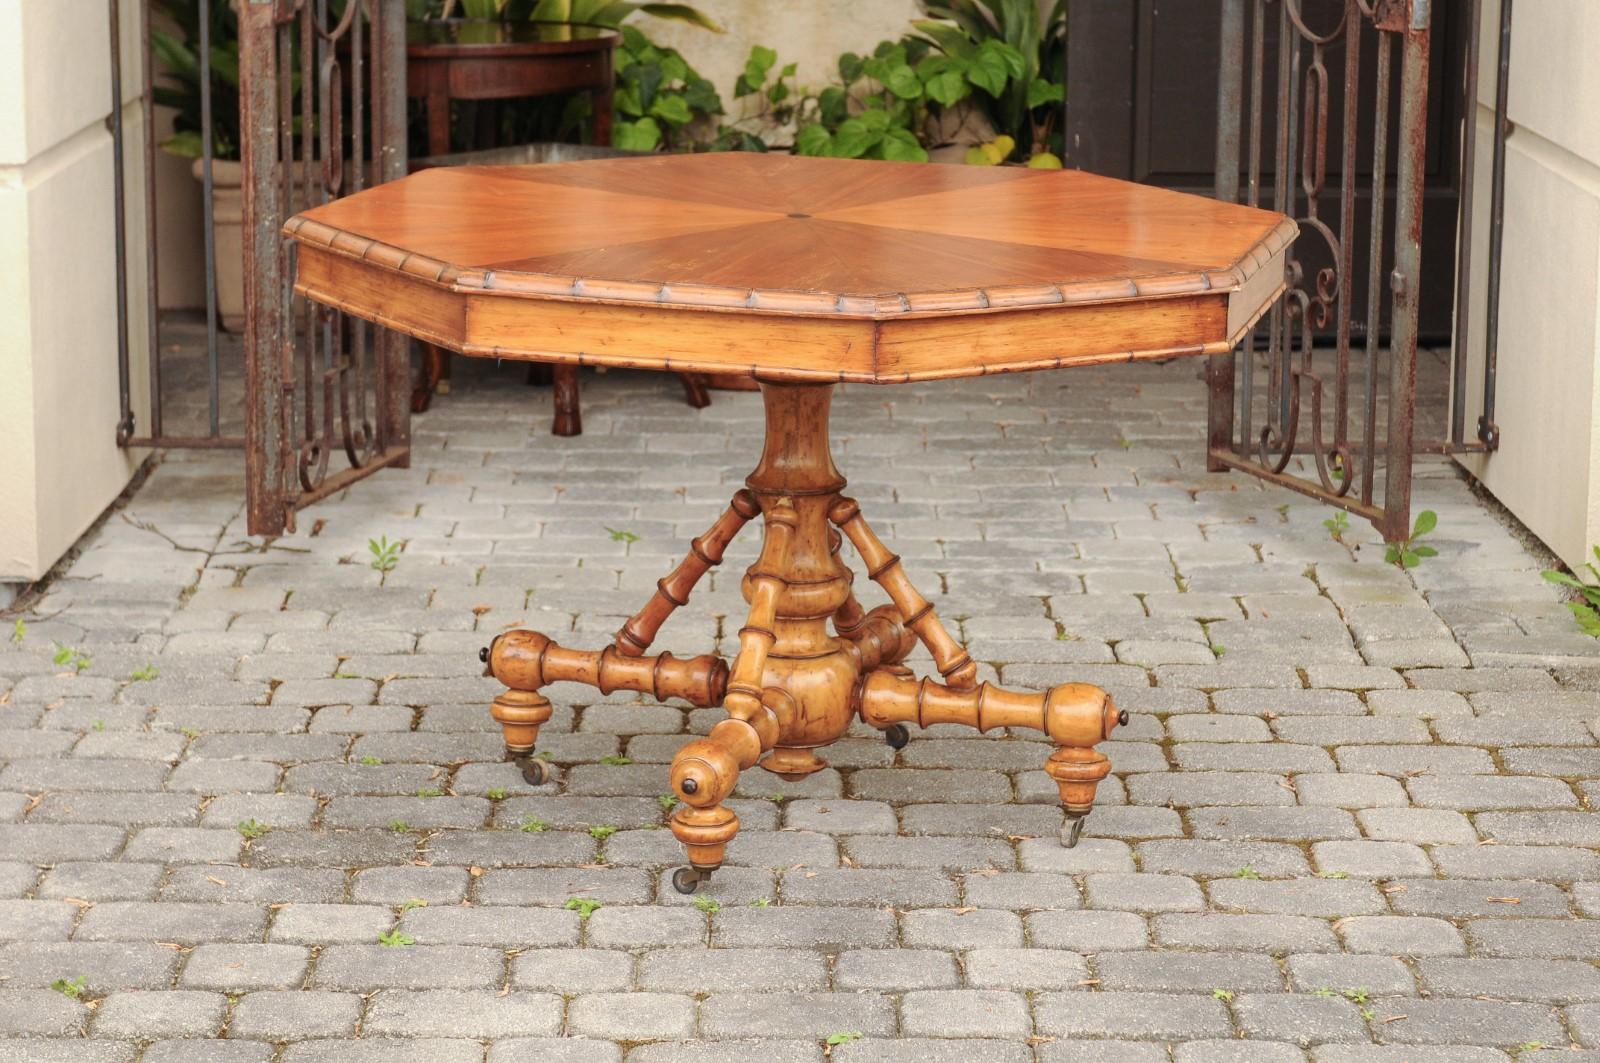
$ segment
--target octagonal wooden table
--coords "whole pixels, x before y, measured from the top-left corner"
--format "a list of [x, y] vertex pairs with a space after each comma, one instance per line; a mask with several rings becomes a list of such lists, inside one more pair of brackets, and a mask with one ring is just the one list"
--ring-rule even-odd
[[[553, 165], [428, 170], [336, 201], [291, 219], [286, 229], [299, 243], [297, 290], [309, 298], [472, 356], [744, 374], [760, 382], [767, 416], [764, 449], [743, 490], [604, 650], [569, 649], [531, 630], [501, 633], [482, 656], [506, 688], [491, 710], [528, 782], [549, 779], [534, 746], [552, 709], [541, 688], [563, 680], [725, 708], [729, 717], [680, 749], [672, 764], [673, 831], [689, 853], [673, 884], [688, 893], [720, 866], [739, 821], [725, 805], [741, 771], [757, 766], [794, 780], [826, 766], [815, 751], [839, 739], [858, 715], [898, 748], [907, 742], [906, 722], [1039, 729], [1057, 746], [1043, 767], [1056, 780], [1065, 812], [1062, 841], [1074, 845], [1110, 762], [1094, 747], [1127, 717], [1101, 688], [1069, 682], [1035, 694], [991, 686], [863, 517], [829, 454], [828, 410], [834, 383], [878, 384], [1230, 351], [1281, 292], [1294, 222], [1273, 213], [1075, 172], [834, 160], [754, 155], [669, 156]], [[750, 609], [734, 660], [647, 653], [657, 631], [747, 521], [761, 518], [762, 550], [742, 581]], [[839, 552], [846, 536], [890, 603], [863, 609]], [[939, 678], [919, 678], [903, 663], [919, 640], [929, 651]]]

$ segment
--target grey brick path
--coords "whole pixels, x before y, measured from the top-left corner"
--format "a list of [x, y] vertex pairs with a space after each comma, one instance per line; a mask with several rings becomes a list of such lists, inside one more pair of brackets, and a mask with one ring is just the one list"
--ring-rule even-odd
[[[245, 537], [236, 458], [173, 453], [26, 615], [26, 634], [0, 649], [0, 1061], [470, 1063], [715, 1060], [1294, 1061], [1369, 1063], [1531, 1059], [1536, 1046], [1600, 1055], [1600, 644], [1580, 636], [1531, 558], [1445, 463], [1420, 465], [1418, 502], [1439, 511], [1438, 556], [1408, 575], [1385, 566], [1369, 529], [1331, 541], [1323, 507], [1242, 476], [1205, 473], [1197, 362], [840, 393], [834, 435], [852, 492], [992, 677], [1021, 686], [1079, 679], [1105, 684], [1135, 716], [1110, 749], [1115, 768], [1083, 846], [1067, 853], [1037, 738], [933, 728], [896, 755], [863, 729], [828, 753], [832, 769], [796, 786], [748, 772], [735, 803], [747, 829], [698, 906], [665, 885], [678, 856], [659, 801], [673, 749], [719, 717], [560, 687], [546, 741], [560, 781], [535, 791], [501, 760], [475, 650], [497, 631], [520, 623], [597, 647], [723, 506], [752, 461], [760, 423], [756, 396], [719, 393], [709, 411], [686, 410], [673, 380], [617, 373], [586, 378], [583, 437], [548, 436], [549, 401], [513, 369], [457, 364], [457, 391], [417, 421], [413, 468], [385, 472], [303, 515], [299, 534], [268, 543]], [[679, 654], [731, 649], [753, 529], [658, 640]], [[405, 548], [387, 577], [369, 567], [366, 540], [384, 534]], [[61, 646], [89, 658], [81, 672], [52, 660]]]

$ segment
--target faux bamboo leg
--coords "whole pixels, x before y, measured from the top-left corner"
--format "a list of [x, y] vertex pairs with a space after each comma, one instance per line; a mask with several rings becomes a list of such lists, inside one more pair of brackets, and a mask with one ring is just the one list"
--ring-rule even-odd
[[620, 652], [632, 656], [642, 655], [648, 648], [662, 625], [675, 609], [686, 604], [692, 589], [709, 568], [720, 564], [727, 546], [749, 520], [761, 511], [750, 491], [741, 489], [733, 497], [729, 507], [706, 533], [692, 541], [689, 553], [668, 576], [658, 581], [657, 590], [648, 603], [622, 626], [615, 638], [615, 646]]
[[692, 892], [723, 863], [727, 844], [735, 837], [740, 826], [736, 815], [723, 804], [736, 785], [739, 771], [753, 766], [776, 743], [780, 729], [778, 715], [767, 703], [761, 684], [769, 651], [776, 639], [774, 628], [778, 601], [786, 586], [782, 576], [788, 565], [791, 542], [798, 519], [791, 501], [781, 497], [765, 513], [765, 534], [761, 556], [750, 572], [750, 608], [747, 621], [739, 633], [740, 650], [727, 681], [723, 704], [730, 718], [717, 724], [705, 739], [694, 740], [680, 749], [671, 764], [671, 784], [681, 803], [669, 822], [675, 836], [685, 847], [690, 866], [675, 873], [672, 884], [681, 892]]
[[936, 667], [948, 685], [957, 690], [972, 690], [976, 682], [977, 666], [943, 626], [931, 604], [918, 592], [904, 572], [898, 556], [890, 552], [865, 521], [855, 500], [842, 496], [833, 503], [827, 517], [849, 537], [868, 569], [870, 577], [882, 586], [897, 607], [906, 624], [928, 648], [934, 659]]
[[997, 727], [1026, 727], [1045, 732], [1058, 747], [1046, 761], [1045, 769], [1056, 781], [1067, 820], [1062, 832], [1062, 843], [1068, 847], [1076, 845], [1085, 818], [1092, 809], [1098, 783], [1110, 772], [1110, 761], [1093, 747], [1127, 719], [1104, 690], [1087, 684], [1062, 684], [1042, 693], [1011, 692], [984, 682], [971, 691], [959, 691], [928, 679], [918, 680], [880, 669], [865, 676], [859, 688], [859, 713], [866, 722], [881, 729], [899, 721], [914, 721], [923, 726], [938, 723], [960, 723], [985, 731]]
[[580, 435], [582, 431], [579, 384], [577, 367], [569, 364], [557, 364], [552, 369], [554, 412], [552, 431], [555, 436], [568, 437]]
[[710, 654], [680, 661], [669, 654], [625, 657], [609, 646], [600, 651], [584, 651], [561, 647], [539, 632], [517, 629], [499, 635], [480, 654], [490, 674], [510, 688], [494, 700], [490, 713], [503, 728], [508, 758], [516, 761], [526, 780], [538, 786], [548, 779], [547, 767], [534, 754], [539, 728], [550, 719], [552, 708], [539, 691], [550, 683], [566, 681], [586, 683], [606, 695], [621, 689], [648, 692], [659, 701], [676, 696], [702, 708], [721, 703], [729, 670], [720, 658]]

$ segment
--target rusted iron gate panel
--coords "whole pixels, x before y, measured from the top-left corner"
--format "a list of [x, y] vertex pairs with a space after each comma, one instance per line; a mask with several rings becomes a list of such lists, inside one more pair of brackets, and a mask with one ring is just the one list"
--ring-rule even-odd
[[[1331, 25], [1310, 25], [1300, 0], [1221, 0], [1222, 40], [1216, 180], [1218, 197], [1271, 208], [1294, 216], [1302, 228], [1300, 251], [1313, 242], [1331, 263], [1309, 276], [1294, 252], [1286, 265], [1288, 290], [1258, 331], [1235, 353], [1215, 358], [1209, 366], [1209, 468], [1241, 470], [1367, 518], [1390, 540], [1408, 532], [1416, 397], [1418, 292], [1430, 37], [1430, 0], [1345, 0]], [[1365, 248], [1356, 247], [1357, 195], [1363, 180], [1371, 200], [1370, 240]], [[1372, 62], [1377, 97], [1369, 114], [1357, 113], [1364, 62]], [[1323, 216], [1331, 150], [1337, 153], [1337, 216]], [[1365, 256], [1364, 321], [1355, 322], [1357, 254]], [[1457, 429], [1450, 439], [1419, 444], [1431, 450], [1479, 449], [1484, 442], [1463, 442]], [[1338, 143], [1331, 143], [1330, 112], [1333, 86], [1343, 88]], [[1336, 339], [1333, 350], [1316, 359], [1312, 332], [1331, 327]], [[1275, 127], [1263, 128], [1268, 92], [1274, 93]], [[1266, 70], [1269, 33], [1277, 38], [1275, 70]], [[1385, 216], [1391, 165], [1394, 179], [1392, 221]], [[1368, 146], [1360, 153], [1362, 129], [1370, 129]], [[1375, 37], [1375, 55], [1362, 54]], [[1397, 51], [1399, 84], [1393, 85]]]
[[[249, 533], [271, 535], [294, 529], [294, 510], [338, 491], [379, 468], [409, 464], [409, 341], [397, 334], [300, 299], [292, 292], [293, 248], [280, 231], [291, 213], [405, 174], [405, 0], [244, 0], [239, 4], [241, 127], [244, 174], [244, 233], [246, 336], [246, 460]], [[336, 458], [347, 467], [330, 472]]]

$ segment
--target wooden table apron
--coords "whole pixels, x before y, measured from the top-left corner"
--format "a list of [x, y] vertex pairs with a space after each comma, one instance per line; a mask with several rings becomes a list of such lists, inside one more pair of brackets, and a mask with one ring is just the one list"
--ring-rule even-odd
[[[481, 652], [489, 672], [507, 687], [490, 709], [525, 780], [539, 786], [551, 778], [536, 742], [553, 709], [542, 688], [563, 681], [725, 708], [728, 717], [678, 750], [671, 765], [672, 829], [689, 857], [672, 882], [689, 893], [721, 866], [740, 824], [726, 804], [742, 771], [758, 767], [796, 781], [827, 766], [819, 754], [860, 718], [902, 748], [909, 722], [1042, 731], [1055, 747], [1041, 766], [1056, 781], [1065, 816], [1062, 843], [1075, 845], [1110, 761], [1094, 747], [1128, 718], [1098, 686], [1068, 682], [1037, 693], [990, 685], [860, 512], [830, 454], [828, 414], [836, 382], [887, 383], [1231, 350], [1283, 289], [1283, 256], [1296, 227], [1282, 216], [1078, 174], [1015, 176], [950, 168], [732, 156], [713, 164], [701, 157], [539, 166], [537, 176], [489, 171], [462, 183], [493, 202], [491, 211], [471, 197], [439, 205], [444, 183], [425, 172], [298, 216], [287, 229], [300, 243], [296, 289], [313, 299], [471, 355], [743, 373], [761, 382], [766, 436], [757, 464], [720, 516], [602, 650], [563, 647], [539, 631], [505, 631]], [[763, 543], [741, 582], [749, 606], [732, 663], [710, 653], [683, 659], [649, 650], [659, 629], [749, 521], [760, 519]], [[846, 538], [889, 602], [865, 609], [839, 553]], [[996, 215], [1002, 240], [970, 237], [972, 210]], [[904, 662], [919, 643], [928, 649], [937, 677], [918, 678]], [[521, 219], [523, 234], [479, 230], [494, 219]], [[894, 275], [898, 290], [873, 292], [871, 268]], [[787, 264], [808, 286], [779, 288]], [[516, 213], [537, 199], [544, 214]]]

